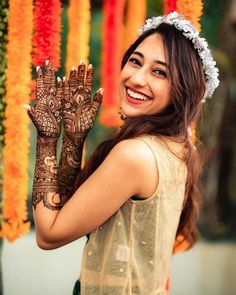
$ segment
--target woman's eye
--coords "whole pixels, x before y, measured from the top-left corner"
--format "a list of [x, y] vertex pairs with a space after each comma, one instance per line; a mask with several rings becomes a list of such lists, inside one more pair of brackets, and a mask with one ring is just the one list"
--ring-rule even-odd
[[167, 73], [165, 71], [158, 69], [154, 70], [155, 73], [162, 77], [167, 77]]
[[129, 59], [129, 63], [130, 62], [137, 65], [141, 66], [141, 62], [137, 59], [132, 57]]

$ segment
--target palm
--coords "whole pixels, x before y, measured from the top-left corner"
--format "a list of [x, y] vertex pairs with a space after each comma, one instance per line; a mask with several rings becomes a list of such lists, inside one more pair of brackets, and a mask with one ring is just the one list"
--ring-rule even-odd
[[64, 122], [65, 134], [70, 137], [84, 137], [93, 126], [101, 103], [102, 96], [100, 92], [96, 93], [92, 102], [91, 97], [93, 77], [93, 68], [89, 67], [85, 76], [85, 64], [80, 64], [77, 72], [75, 69], [71, 71], [69, 81], [64, 80], [63, 109], [63, 114]]
[[61, 101], [63, 92], [62, 85], [60, 81], [56, 88], [54, 68], [49, 64], [49, 61], [46, 65], [45, 75], [39, 67], [37, 70], [36, 89], [36, 93], [35, 106], [30, 108], [29, 114], [33, 123], [35, 126], [40, 136], [45, 137], [57, 138], [60, 134], [61, 117]]

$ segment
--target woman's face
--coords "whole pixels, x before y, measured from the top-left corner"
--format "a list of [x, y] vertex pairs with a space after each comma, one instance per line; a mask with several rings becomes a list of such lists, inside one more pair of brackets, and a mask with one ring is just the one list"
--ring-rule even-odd
[[168, 79], [168, 62], [166, 58], [161, 34], [153, 34], [144, 39], [131, 55], [121, 72], [119, 84], [120, 105], [123, 113], [128, 117], [133, 117], [141, 115], [151, 115], [161, 111], [170, 104], [170, 82]]

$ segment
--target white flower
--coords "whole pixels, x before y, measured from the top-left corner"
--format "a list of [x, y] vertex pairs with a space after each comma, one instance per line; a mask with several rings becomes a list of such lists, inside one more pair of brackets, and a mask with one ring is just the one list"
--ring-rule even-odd
[[220, 72], [216, 66], [215, 67], [216, 63], [213, 59], [210, 50], [209, 50], [207, 41], [199, 36], [199, 33], [190, 21], [186, 20], [183, 16], [174, 11], [164, 16], [154, 17], [147, 19], [145, 25], [141, 27], [138, 31], [139, 35], [141, 35], [145, 32], [151, 29], [157, 28], [161, 23], [166, 23], [175, 26], [178, 30], [182, 31], [183, 35], [187, 38], [192, 41], [194, 48], [197, 50], [202, 62], [205, 76], [206, 89], [204, 97], [205, 98], [201, 101], [204, 102], [206, 97], [210, 97], [213, 95], [214, 91], [219, 85], [219, 81], [218, 77]]

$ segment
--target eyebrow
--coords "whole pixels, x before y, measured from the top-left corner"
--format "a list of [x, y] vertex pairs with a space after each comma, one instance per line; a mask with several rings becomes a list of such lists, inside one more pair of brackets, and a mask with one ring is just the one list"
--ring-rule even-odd
[[[166, 62], [158, 60], [154, 60], [154, 62], [162, 65], [166, 67], [170, 67], [169, 66]], [[143, 59], [144, 59], [144, 55], [140, 52], [139, 51], [135, 51], [131, 54], [136, 54], [137, 55]]]

